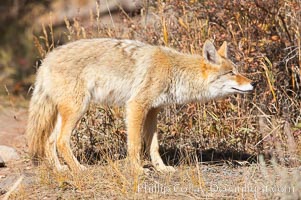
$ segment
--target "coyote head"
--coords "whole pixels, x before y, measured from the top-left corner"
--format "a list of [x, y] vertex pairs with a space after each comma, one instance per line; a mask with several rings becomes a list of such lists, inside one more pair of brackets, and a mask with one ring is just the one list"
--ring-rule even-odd
[[227, 44], [225, 41], [218, 51], [216, 50], [213, 44], [208, 40], [204, 43], [203, 52], [203, 57], [207, 66], [209, 65], [210, 67], [205, 67], [211, 72], [207, 74], [208, 79], [209, 92], [214, 96], [222, 96], [233, 93], [245, 93], [249, 92], [253, 90], [256, 84], [249, 79], [245, 77], [238, 73], [237, 69], [234, 63], [229, 60], [227, 54]]

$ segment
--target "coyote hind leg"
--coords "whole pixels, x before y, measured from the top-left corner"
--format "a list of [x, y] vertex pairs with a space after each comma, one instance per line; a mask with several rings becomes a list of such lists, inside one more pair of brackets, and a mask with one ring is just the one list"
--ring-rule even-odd
[[60, 115], [58, 115], [57, 118], [56, 124], [54, 129], [50, 136], [47, 140], [46, 144], [45, 149], [46, 156], [50, 164], [55, 166], [55, 169], [58, 171], [64, 171], [68, 169], [69, 168], [65, 165], [61, 165], [57, 153], [57, 137], [59, 133], [61, 128], [61, 124], [62, 120]]
[[62, 118], [62, 120], [61, 129], [57, 138], [57, 148], [58, 152], [62, 157], [65, 161], [70, 169], [73, 171], [77, 171], [86, 169], [87, 168], [82, 165], [81, 165], [73, 154], [71, 148], [70, 143], [71, 135], [76, 125], [85, 112], [87, 106], [82, 104], [81, 105], [75, 104], [68, 102], [68, 104], [64, 104], [64, 106], [59, 106], [59, 112]]

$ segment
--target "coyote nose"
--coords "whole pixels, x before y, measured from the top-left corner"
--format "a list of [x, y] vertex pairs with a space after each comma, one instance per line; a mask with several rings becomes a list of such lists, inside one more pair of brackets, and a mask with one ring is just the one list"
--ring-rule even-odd
[[251, 82], [251, 85], [255, 88], [257, 84], [257, 82]]

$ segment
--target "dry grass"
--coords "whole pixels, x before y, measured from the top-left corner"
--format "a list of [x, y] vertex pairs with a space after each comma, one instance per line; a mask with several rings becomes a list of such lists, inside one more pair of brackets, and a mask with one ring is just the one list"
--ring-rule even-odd
[[[18, 199], [25, 199], [35, 197], [43, 197], [63, 199], [100, 199], [104, 198], [115, 199], [154, 199], [221, 198], [296, 199], [301, 197], [300, 171], [301, 113], [301, 78], [300, 22], [301, 4], [300, 0], [280, 1], [244, 1], [239, 3], [235, 1], [167, 1], [152, 1], [149, 10], [158, 10], [146, 18], [143, 14], [133, 19], [121, 12], [124, 28], [105, 27], [101, 25], [101, 18], [96, 8], [96, 13], [91, 13], [90, 22], [82, 24], [80, 20], [66, 21], [66, 40], [73, 41], [81, 38], [112, 37], [136, 39], [153, 44], [170, 46], [184, 52], [201, 53], [201, 47], [206, 38], [214, 38], [217, 46], [225, 40], [231, 43], [230, 53], [239, 65], [239, 70], [246, 73], [250, 78], [259, 82], [259, 86], [253, 95], [237, 95], [226, 99], [205, 104], [192, 104], [181, 106], [171, 106], [160, 112], [158, 130], [162, 136], [160, 143], [160, 151], [165, 162], [172, 165], [176, 165], [178, 172], [174, 174], [160, 174], [154, 171], [150, 174], [138, 176], [128, 172], [127, 163], [123, 160], [126, 156], [126, 134], [123, 119], [123, 108], [93, 106], [80, 122], [73, 136], [74, 152], [81, 162], [90, 164], [88, 171], [82, 174], [54, 173], [46, 167], [38, 168], [29, 193], [25, 188], [13, 196]], [[55, 32], [50, 25], [43, 28], [43, 37], [36, 38], [35, 43], [42, 57], [56, 46]], [[149, 161], [144, 164], [149, 167]]]
[[226, 163], [213, 164], [201, 163], [193, 165], [182, 165], [177, 168], [179, 172], [172, 174], [162, 174], [155, 172], [139, 176], [128, 171], [126, 162], [122, 160], [117, 162], [110, 162], [106, 165], [100, 165], [89, 166], [88, 170], [80, 174], [73, 175], [69, 173], [57, 173], [44, 166], [34, 169], [24, 173], [24, 181], [16, 192], [11, 195], [11, 199], [92, 199], [199, 199], [215, 199], [219, 198], [226, 199], [231, 199], [235, 198], [242, 199], [299, 199], [301, 194], [300, 175], [300, 168], [290, 168], [282, 166], [274, 162], [269, 166], [263, 161], [258, 164], [253, 164], [246, 166], [232, 166]]

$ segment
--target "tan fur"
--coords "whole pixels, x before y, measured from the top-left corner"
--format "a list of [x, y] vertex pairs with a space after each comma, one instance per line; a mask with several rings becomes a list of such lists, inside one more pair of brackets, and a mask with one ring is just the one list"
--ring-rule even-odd
[[35, 91], [30, 103], [29, 116], [27, 127], [27, 137], [29, 144], [29, 151], [35, 163], [41, 158], [45, 157], [45, 151], [44, 146], [48, 137], [49, 137], [54, 127], [56, 121], [57, 115], [57, 110], [51, 99], [48, 95], [44, 93], [38, 84], [39, 84], [41, 80], [37, 79]]
[[109, 39], [89, 39], [74, 42], [60, 47], [48, 54], [39, 70], [29, 110], [29, 118], [27, 130], [30, 154], [34, 157], [46, 158], [59, 170], [64, 169], [58, 158], [57, 151], [73, 172], [85, 168], [77, 160], [72, 153], [70, 146], [70, 137], [76, 125], [87, 109], [91, 100], [104, 104], [126, 105], [126, 123], [128, 135], [128, 156], [135, 169], [142, 171], [140, 160], [141, 147], [143, 140], [146, 145], [146, 150], [150, 157], [155, 168], [159, 171], [174, 171], [173, 167], [164, 165], [159, 153], [158, 135], [156, 131], [157, 115], [163, 106], [174, 103], [180, 104], [198, 101], [204, 102], [212, 99], [219, 98], [237, 92], [243, 93], [253, 89], [250, 80], [238, 74], [233, 63], [227, 59], [227, 46], [225, 42], [217, 52], [210, 40], [205, 42], [203, 50], [203, 56], [186, 54], [181, 53], [169, 48], [148, 45], [137, 41]]

